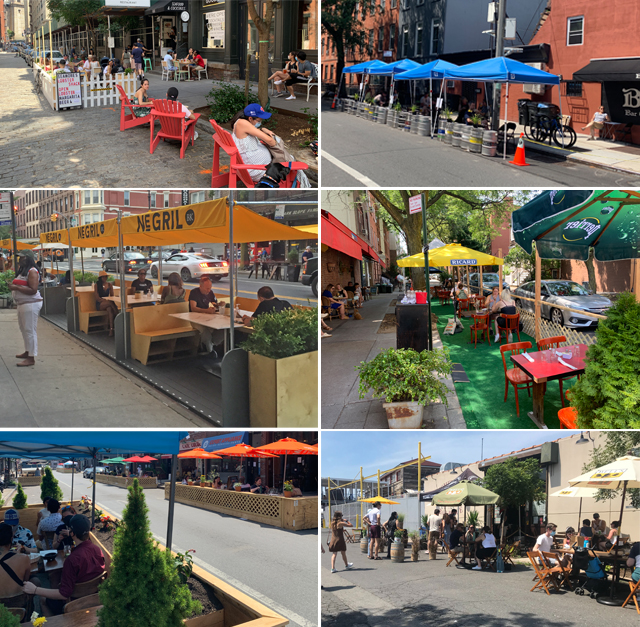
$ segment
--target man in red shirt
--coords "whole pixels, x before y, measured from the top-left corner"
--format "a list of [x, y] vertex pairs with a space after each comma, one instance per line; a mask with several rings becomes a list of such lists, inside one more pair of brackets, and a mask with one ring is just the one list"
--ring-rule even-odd
[[192, 77], [194, 79], [197, 77], [198, 67], [204, 68], [205, 66], [204, 60], [200, 54], [199, 50], [194, 50], [194, 56], [193, 60], [196, 66], [190, 65]]
[[69, 556], [65, 559], [62, 571], [60, 584], [58, 589], [41, 588], [30, 582], [25, 582], [23, 586], [23, 592], [32, 595], [37, 594], [42, 598], [47, 599], [47, 605], [52, 614], [63, 614], [64, 606], [70, 599], [76, 584], [86, 582], [96, 578], [105, 571], [105, 563], [104, 556], [100, 548], [93, 544], [90, 539], [90, 524], [87, 518], [82, 515], [74, 515], [69, 522], [69, 536], [75, 541], [76, 545]]

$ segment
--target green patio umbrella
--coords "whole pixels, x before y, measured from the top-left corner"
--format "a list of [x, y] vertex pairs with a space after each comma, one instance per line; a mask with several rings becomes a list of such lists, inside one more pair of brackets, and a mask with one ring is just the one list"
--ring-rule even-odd
[[531, 253], [534, 240], [540, 257], [546, 259], [557, 259], [588, 260], [589, 247], [594, 247], [594, 257], [600, 261], [640, 258], [640, 192], [628, 190], [552, 190], [544, 192], [522, 207], [512, 213], [512, 220], [514, 239], [523, 249]]
[[433, 497], [432, 502], [435, 505], [451, 506], [458, 505], [470, 505], [474, 506], [483, 505], [493, 505], [497, 504], [500, 498], [498, 495], [476, 484], [466, 481], [461, 481], [456, 485], [444, 490]]
[[110, 463], [117, 464], [123, 464], [125, 463], [124, 458], [120, 457], [116, 457], [114, 458], [107, 459], [101, 460], [96, 460], [99, 462], [103, 464], [112, 464]]

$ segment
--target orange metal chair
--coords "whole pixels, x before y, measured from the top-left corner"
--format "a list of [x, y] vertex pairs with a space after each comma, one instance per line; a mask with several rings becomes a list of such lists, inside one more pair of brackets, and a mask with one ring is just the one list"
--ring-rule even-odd
[[482, 339], [483, 334], [490, 345], [489, 315], [487, 314], [471, 314], [474, 322], [470, 327], [471, 340], [474, 340], [474, 349], [477, 347], [478, 333]]
[[459, 315], [462, 315], [463, 310], [464, 311], [468, 311], [469, 309], [469, 298], [459, 298], [458, 301], [458, 307]]
[[516, 412], [519, 417], [519, 407], [518, 390], [522, 388], [526, 388], [530, 397], [531, 393], [532, 379], [518, 367], [508, 368], [505, 354], [519, 354], [532, 347], [531, 341], [508, 344], [500, 347], [505, 376], [505, 393], [504, 402], [507, 401], [509, 385], [510, 383], [514, 386], [516, 405]]
[[561, 428], [572, 429], [577, 429], [576, 421], [577, 417], [577, 410], [572, 407], [566, 407], [558, 411], [558, 416], [560, 423]]
[[504, 333], [506, 341], [508, 341], [508, 337], [511, 332], [511, 334], [515, 333], [518, 338], [518, 342], [522, 341], [521, 340], [519, 332], [519, 325], [520, 323], [519, 314], [501, 314], [501, 316], [506, 322], [505, 328], [498, 325], [498, 327], [500, 334], [500, 343], [502, 340], [502, 334]]
[[[555, 337], [545, 338], [537, 341], [537, 347], [539, 351], [546, 350], [552, 348], [559, 348], [561, 344], [567, 341], [565, 336], [553, 336]], [[573, 379], [577, 375], [569, 375], [571, 376], [564, 377], [558, 380], [559, 384], [562, 408], [565, 408], [565, 396], [563, 393], [563, 381]]]

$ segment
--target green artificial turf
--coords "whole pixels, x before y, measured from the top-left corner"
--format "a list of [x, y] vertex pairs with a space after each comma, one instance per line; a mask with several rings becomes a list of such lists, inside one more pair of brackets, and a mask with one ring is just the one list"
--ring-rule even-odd
[[[491, 339], [491, 346], [485, 341], [479, 342], [476, 349], [473, 344], [468, 344], [471, 338], [469, 328], [474, 320], [470, 318], [462, 318], [464, 331], [453, 335], [444, 335], [444, 329], [448, 319], [453, 316], [453, 306], [433, 304], [433, 312], [438, 318], [438, 330], [444, 346], [448, 347], [452, 363], [461, 363], [469, 378], [470, 383], [456, 383], [455, 388], [467, 426], [471, 429], [528, 429], [537, 428], [527, 414], [532, 408], [532, 399], [524, 388], [519, 390], [520, 417], [516, 415], [514, 387], [510, 384], [506, 403], [504, 401], [505, 379], [499, 344], [494, 344], [495, 331], [492, 324]], [[562, 408], [558, 381], [552, 381], [547, 384], [544, 406], [544, 421], [549, 428], [560, 428], [557, 412]], [[521, 332], [520, 337], [521, 341], [529, 341], [532, 345], [532, 352], [537, 349], [533, 338]], [[577, 379], [570, 379], [563, 382], [564, 391], [570, 388]]]

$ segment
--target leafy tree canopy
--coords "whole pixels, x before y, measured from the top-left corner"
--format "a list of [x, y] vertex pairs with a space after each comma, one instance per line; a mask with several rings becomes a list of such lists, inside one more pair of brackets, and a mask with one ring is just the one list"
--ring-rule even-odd
[[541, 468], [538, 459], [519, 460], [515, 458], [511, 458], [504, 462], [490, 466], [486, 472], [483, 484], [485, 488], [499, 495], [503, 506], [508, 507], [518, 507], [529, 502], [541, 502], [546, 500], [545, 482], [540, 477]]

